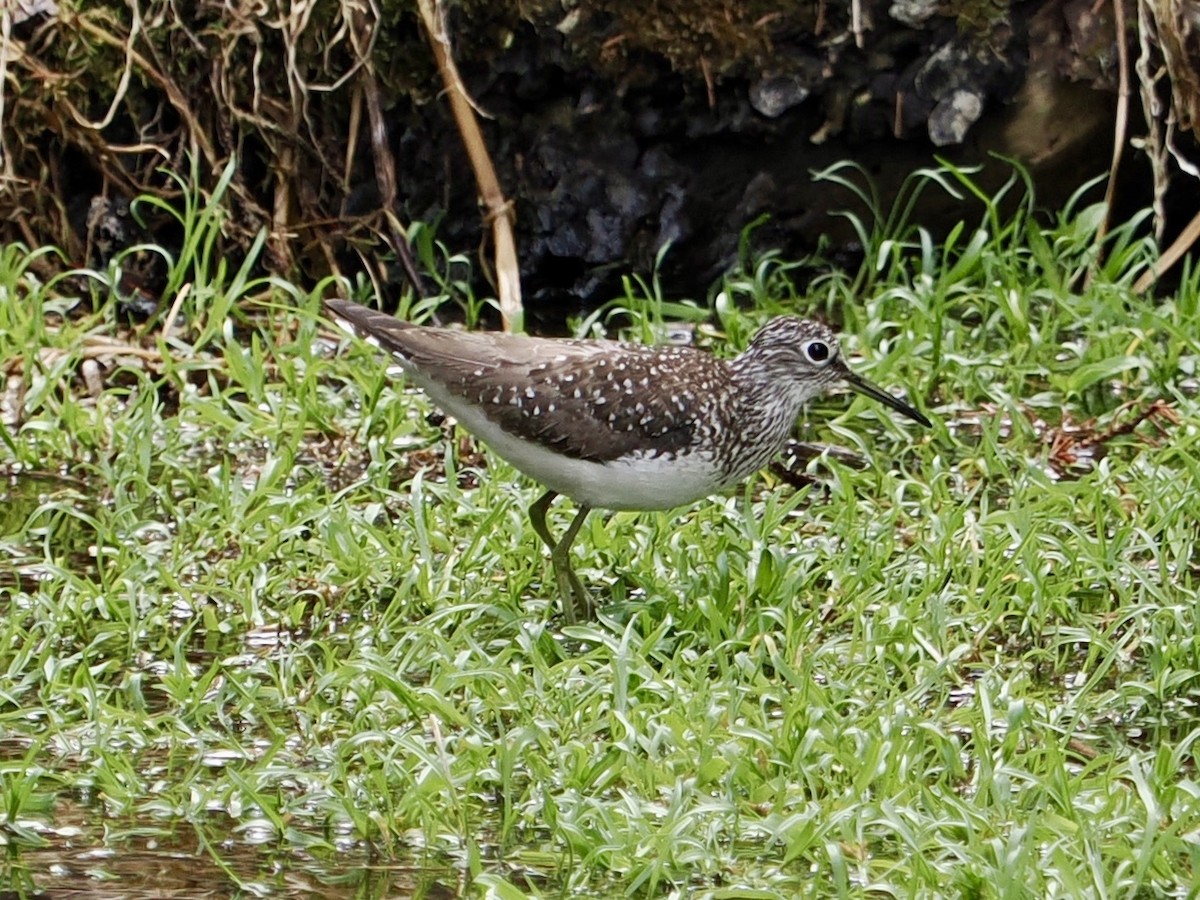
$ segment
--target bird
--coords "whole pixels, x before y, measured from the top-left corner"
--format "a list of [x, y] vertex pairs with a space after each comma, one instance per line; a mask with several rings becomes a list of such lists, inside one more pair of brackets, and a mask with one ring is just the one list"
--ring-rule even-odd
[[[409, 381], [421, 388], [434, 403], [514, 467], [546, 489], [528, 508], [533, 529], [549, 550], [566, 624], [574, 624], [577, 611], [590, 616], [592, 599], [570, 564], [569, 551], [591, 510], [662, 510], [685, 506], [737, 484], [769, 463], [786, 443], [803, 405], [840, 382], [926, 427], [933, 427], [926, 415], [849, 369], [834, 333], [823, 324], [787, 314], [764, 323], [740, 354], [728, 360], [689, 346], [658, 346], [608, 340], [551, 338], [416, 325], [349, 300], [327, 299], [324, 304], [334, 319], [394, 356]], [[575, 517], [557, 541], [546, 525], [546, 515], [554, 499], [562, 494], [578, 505]]]

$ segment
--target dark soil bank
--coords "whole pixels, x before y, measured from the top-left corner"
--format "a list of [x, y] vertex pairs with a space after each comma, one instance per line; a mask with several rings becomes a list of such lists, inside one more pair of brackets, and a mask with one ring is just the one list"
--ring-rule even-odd
[[[812, 178], [813, 171], [850, 159], [875, 183], [885, 212], [909, 173], [944, 159], [961, 166], [987, 163], [978, 181], [990, 190], [1013, 174], [995, 155], [1019, 160], [1034, 175], [1039, 205], [1052, 210], [1109, 166], [1114, 130], [1118, 57], [1112, 6], [1076, 0], [994, 4], [963, 0], [870, 0], [861, 4], [753, 2], [595, 3], [531, 0], [520, 4], [464, 2], [447, 9], [446, 25], [464, 81], [480, 112], [490, 152], [515, 211], [526, 306], [551, 320], [619, 294], [620, 274], [647, 270], [669, 240], [663, 279], [673, 296], [701, 296], [737, 256], [740, 234], [755, 220], [754, 242], [795, 257], [819, 247], [834, 263], [857, 261], [856, 234], [840, 209], [869, 215], [849, 190]], [[410, 3], [383, 3], [377, 17], [334, 9], [295, 24], [231, 12], [230, 4], [199, 4], [180, 22], [173, 4], [150, 4], [133, 39], [126, 5], [69, 15], [46, 2], [41, 13], [16, 25], [18, 90], [11, 99], [10, 163], [17, 174], [4, 189], [18, 213], [7, 225], [9, 239], [66, 245], [73, 262], [99, 265], [124, 242], [176, 240], [169, 217], [151, 218], [145, 233], [128, 220], [121, 203], [142, 192], [178, 193], [161, 167], [187, 171], [190, 159], [210, 188], [231, 155], [240, 161], [227, 201], [234, 211], [225, 236], [243, 248], [262, 226], [271, 232], [267, 265], [305, 280], [373, 265], [390, 255], [380, 214], [380, 165], [395, 169], [397, 217], [437, 223], [437, 236], [454, 252], [473, 253], [485, 238], [474, 181], [418, 16]], [[977, 221], [980, 207], [930, 188], [912, 217], [936, 235], [962, 219]], [[1120, 195], [1129, 209], [1149, 204], [1149, 187], [1134, 187]], [[385, 292], [400, 290], [399, 267], [383, 266]], [[386, 140], [371, 145], [372, 101]], [[146, 294], [155, 297], [154, 274], [142, 275]]]

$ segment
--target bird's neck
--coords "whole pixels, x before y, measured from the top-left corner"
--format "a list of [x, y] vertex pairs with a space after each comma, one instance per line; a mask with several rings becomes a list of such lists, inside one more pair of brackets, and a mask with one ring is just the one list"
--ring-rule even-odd
[[744, 354], [730, 362], [731, 377], [736, 387], [732, 394], [736, 401], [730, 417], [740, 437], [734, 445], [740, 448], [739, 458], [730, 465], [739, 479], [765, 466], [784, 446], [803, 406], [819, 389], [808, 390], [806, 384], [790, 377], [782, 377], [770, 371], [752, 356]]

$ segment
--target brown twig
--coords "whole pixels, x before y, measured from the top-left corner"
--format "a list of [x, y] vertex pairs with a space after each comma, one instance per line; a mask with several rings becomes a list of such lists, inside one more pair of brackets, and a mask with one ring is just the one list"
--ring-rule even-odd
[[1144, 293], [1189, 250], [1200, 238], [1200, 212], [1198, 212], [1172, 243], [1170, 247], [1160, 255], [1152, 267], [1141, 275], [1134, 284], [1132, 289], [1136, 294]]
[[701, 54], [699, 61], [701, 69], [705, 82], [708, 106], [710, 110], [715, 110], [717, 101], [715, 89], [715, 83], [711, 67], [706, 57]]
[[1067, 468], [1078, 462], [1081, 458], [1104, 450], [1113, 439], [1131, 434], [1146, 421], [1150, 421], [1162, 436], [1168, 432], [1162, 421], [1177, 426], [1181, 420], [1179, 415], [1167, 400], [1158, 399], [1136, 412], [1131, 418], [1123, 422], [1118, 421], [1122, 413], [1135, 408], [1133, 403], [1124, 405], [1113, 417], [1113, 423], [1102, 429], [1098, 429], [1094, 420], [1074, 429], [1069, 429], [1064, 425], [1046, 432], [1050, 444], [1049, 457], [1052, 464], [1059, 468]]
[[[368, 58], [361, 71], [360, 84], [365, 99], [370, 130], [372, 156], [384, 219], [382, 230], [388, 243], [399, 261], [417, 298], [425, 298], [426, 291], [401, 222], [396, 214], [398, 191], [396, 176], [397, 165], [387, 138], [387, 130], [380, 87], [374, 65]], [[364, 30], [374, 26], [368, 25], [362, 11], [355, 14], [352, 40], [357, 51], [365, 55], [370, 42], [364, 39]]]
[[514, 211], [511, 202], [505, 198], [475, 115], [475, 111], [449, 51], [449, 41], [439, 0], [419, 0], [420, 11], [439, 71], [446, 86], [451, 108], [474, 172], [485, 211], [485, 221], [490, 227], [494, 244], [498, 300], [504, 328], [509, 331], [523, 331], [523, 311], [515, 239], [513, 232]]

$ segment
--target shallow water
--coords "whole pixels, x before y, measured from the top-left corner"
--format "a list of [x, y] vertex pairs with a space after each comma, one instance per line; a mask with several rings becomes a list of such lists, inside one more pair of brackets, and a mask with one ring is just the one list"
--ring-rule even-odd
[[[259, 842], [262, 836], [244, 828], [221, 834], [209, 826], [106, 819], [81, 804], [58, 801], [46, 817], [54, 826], [33, 818], [0, 825], [0, 841], [8, 850], [0, 869], [0, 900], [23, 898], [110, 900], [152, 898], [257, 897], [288, 898], [449, 898], [462, 894], [462, 876], [451, 860], [429, 863], [415, 859], [381, 858], [362, 843], [349, 843], [343, 852], [319, 855], [298, 850], [282, 850], [276, 841]], [[325, 837], [313, 835], [322, 844]]]

